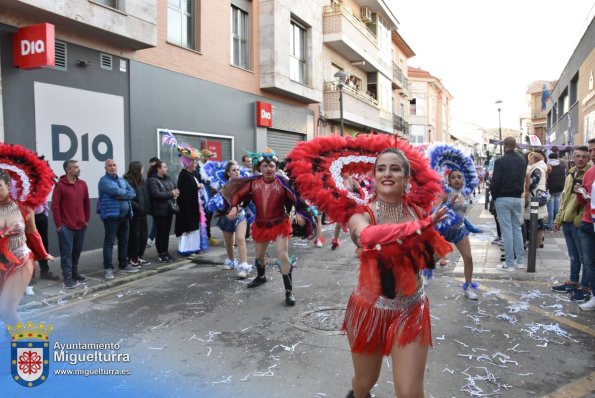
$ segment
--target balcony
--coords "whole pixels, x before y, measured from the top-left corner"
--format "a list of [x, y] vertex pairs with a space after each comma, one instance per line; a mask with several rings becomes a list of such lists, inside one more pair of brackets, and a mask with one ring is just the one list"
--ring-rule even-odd
[[532, 109], [532, 114], [531, 112], [532, 119], [545, 119], [546, 117], [546, 113], [545, 111], [541, 111], [541, 109], [540, 107], [536, 109]]
[[393, 129], [399, 132], [403, 135], [407, 135], [409, 132], [409, 123], [402, 118], [402, 117], [398, 115], [393, 113]]
[[69, 37], [75, 35], [85, 35], [90, 38], [104, 41], [121, 48], [140, 50], [157, 46], [157, 7], [154, 1], [131, 0], [126, 2], [125, 11], [115, 9], [90, 1], [77, 1], [73, 0], [61, 1], [26, 0], [4, 0], [2, 6], [7, 9], [33, 17], [35, 21], [52, 23]]
[[339, 4], [323, 6], [323, 40], [326, 45], [351, 62], [364, 61], [366, 63], [359, 68], [366, 72], [372, 72], [379, 71], [386, 76], [392, 76], [391, 65], [383, 59], [383, 55], [380, 50], [377, 37], [371, 32], [363, 21], [350, 10]]
[[394, 61], [392, 64], [393, 69], [392, 78], [392, 82], [393, 88], [402, 89], [404, 85], [404, 80], [403, 82], [404, 75], [402, 70]]
[[[377, 100], [361, 91], [347, 86], [343, 86], [343, 119], [347, 123], [367, 129], [372, 129], [387, 132], [393, 132], [392, 112], [380, 108]], [[324, 87], [324, 111], [326, 119], [335, 120], [340, 120], [340, 113], [339, 90], [336, 82], [325, 82]]]

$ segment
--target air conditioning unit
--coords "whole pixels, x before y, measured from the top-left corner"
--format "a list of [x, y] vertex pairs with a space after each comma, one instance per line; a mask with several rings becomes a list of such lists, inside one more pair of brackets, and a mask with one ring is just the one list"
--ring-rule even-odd
[[362, 6], [360, 10], [361, 12], [361, 20], [366, 23], [371, 22], [372, 20], [372, 12], [370, 8], [366, 6]]

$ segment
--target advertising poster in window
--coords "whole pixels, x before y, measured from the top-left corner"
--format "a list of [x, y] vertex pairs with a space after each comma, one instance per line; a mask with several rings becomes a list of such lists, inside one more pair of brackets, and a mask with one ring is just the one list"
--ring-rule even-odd
[[116, 160], [118, 167], [118, 174], [122, 175], [126, 171], [125, 154], [124, 98], [120, 96], [43, 83], [34, 82], [35, 110], [36, 148], [39, 154], [44, 155], [57, 176], [64, 175], [63, 161], [73, 159], [78, 160], [81, 172], [79, 177], [87, 182], [90, 198], [98, 198], [97, 186], [99, 179], [105, 174], [104, 163], [108, 158]]

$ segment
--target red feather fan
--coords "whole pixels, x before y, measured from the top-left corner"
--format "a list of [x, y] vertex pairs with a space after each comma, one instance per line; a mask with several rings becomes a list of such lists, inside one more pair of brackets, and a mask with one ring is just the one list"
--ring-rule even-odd
[[287, 156], [287, 169], [301, 197], [310, 201], [320, 210], [326, 213], [328, 217], [340, 223], [346, 223], [353, 214], [364, 212], [368, 202], [354, 199], [353, 193], [336, 185], [342, 181], [341, 173], [346, 172], [351, 175], [373, 175], [374, 162], [379, 153], [390, 147], [402, 150], [409, 161], [411, 168], [411, 189], [406, 199], [421, 208], [427, 213], [431, 208], [436, 195], [441, 193], [441, 177], [429, 167], [429, 162], [425, 155], [405, 141], [400, 141], [389, 135], [361, 135], [355, 138], [334, 136], [317, 138], [310, 141], [299, 143]]
[[46, 201], [49, 194], [54, 186], [56, 176], [47, 162], [43, 157], [39, 157], [36, 153], [22, 146], [0, 143], [0, 169], [3, 169], [10, 177], [15, 187], [16, 197], [13, 199], [19, 202], [21, 206], [25, 206], [30, 208], [34, 208]]

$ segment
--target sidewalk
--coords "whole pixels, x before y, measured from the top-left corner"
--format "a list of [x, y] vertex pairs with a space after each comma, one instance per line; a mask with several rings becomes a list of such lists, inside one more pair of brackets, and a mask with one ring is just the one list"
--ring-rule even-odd
[[[162, 264], [156, 261], [157, 255], [154, 245], [146, 250], [144, 259], [152, 264], [142, 267], [138, 273], [126, 273], [118, 271], [117, 262], [117, 246], [114, 246], [114, 272], [115, 278], [107, 281], [103, 276], [104, 271], [102, 249], [93, 250], [82, 253], [79, 264], [79, 271], [87, 277], [87, 281], [73, 289], [65, 289], [62, 280], [55, 282], [40, 279], [36, 277], [36, 283], [33, 287], [35, 296], [23, 296], [18, 311], [25, 312], [32, 311], [64, 302], [75, 298], [84, 297], [125, 283], [171, 270], [188, 264], [192, 262], [201, 266], [212, 267], [222, 264], [226, 257], [222, 234], [218, 227], [212, 227], [213, 237], [219, 241], [219, 245], [210, 247], [208, 251], [202, 254], [195, 260], [191, 261], [187, 258], [179, 256], [176, 252], [177, 244], [177, 239], [174, 235], [170, 236], [170, 253], [176, 258], [175, 262]], [[52, 273], [61, 277], [60, 258], [58, 253], [52, 253], [56, 258], [56, 262], [48, 264]], [[36, 271], [38, 276], [39, 268], [36, 263]]]
[[[488, 210], [484, 209], [485, 198], [483, 194], [476, 197], [468, 215], [469, 220], [485, 232], [470, 235], [470, 241], [474, 266], [474, 278], [481, 279], [507, 279], [532, 280], [553, 282], [557, 280], [563, 282], [567, 280], [569, 275], [569, 259], [565, 240], [562, 232], [545, 232], [544, 248], [537, 250], [535, 272], [531, 274], [522, 269], [517, 269], [513, 272], [503, 271], [497, 267], [504, 262], [499, 259], [504, 252], [500, 250], [501, 246], [489, 242], [496, 237], [496, 228], [494, 219]], [[455, 247], [455, 251], [448, 256], [449, 263], [445, 272], [451, 271], [453, 276], [460, 277], [464, 276], [463, 260]], [[525, 250], [525, 265], [528, 261], [528, 252]]]

